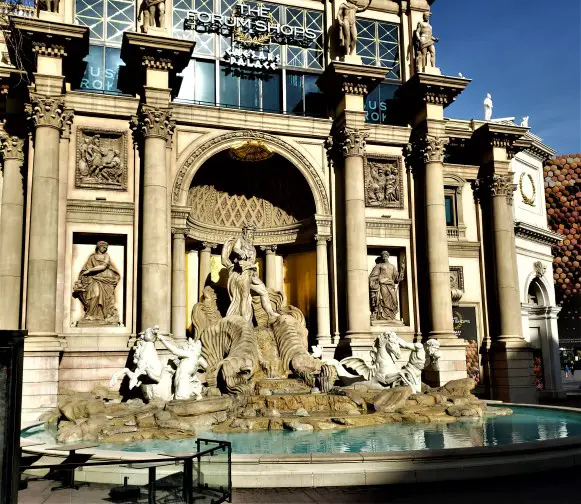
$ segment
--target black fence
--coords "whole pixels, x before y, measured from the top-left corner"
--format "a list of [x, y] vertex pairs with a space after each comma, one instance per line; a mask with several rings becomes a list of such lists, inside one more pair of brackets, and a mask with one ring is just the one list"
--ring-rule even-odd
[[49, 490], [44, 486], [44, 491], [60, 491], [73, 492], [78, 495], [78, 502], [83, 502], [83, 487], [91, 487], [92, 495], [101, 490], [103, 500], [114, 503], [154, 503], [218, 504], [224, 502], [231, 502], [232, 490], [231, 467], [231, 444], [227, 442], [198, 438], [196, 442], [196, 453], [185, 453], [179, 454], [161, 453], [156, 457], [133, 460], [94, 460], [90, 454], [82, 453], [84, 445], [64, 445], [52, 448], [59, 454], [35, 454], [30, 450], [24, 454], [20, 469], [21, 477], [25, 487], [32, 486], [39, 481], [51, 483]]

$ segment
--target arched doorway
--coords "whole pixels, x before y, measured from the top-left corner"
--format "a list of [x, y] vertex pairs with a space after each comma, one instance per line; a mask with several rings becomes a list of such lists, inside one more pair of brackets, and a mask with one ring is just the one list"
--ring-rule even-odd
[[[314, 339], [320, 332], [319, 315], [321, 306], [329, 312], [329, 302], [321, 302], [317, 289], [320, 273], [324, 265], [324, 280], [328, 283], [326, 240], [323, 254], [315, 241], [315, 236], [330, 234], [330, 216], [323, 220], [317, 212], [321, 208], [328, 210], [328, 200], [321, 182], [316, 176], [313, 168], [297, 162], [297, 157], [289, 155], [280, 144], [272, 145], [260, 139], [250, 138], [235, 142], [212, 142], [211, 156], [201, 148], [194, 152], [195, 160], [188, 159], [184, 164], [190, 167], [181, 177], [178, 172], [179, 186], [174, 185], [174, 203], [177, 195], [182, 211], [188, 210], [185, 222], [188, 257], [186, 272], [188, 290], [187, 309], [188, 314], [200, 297], [205, 286], [210, 286], [217, 292], [220, 309], [225, 311], [229, 302], [226, 290], [227, 274], [221, 263], [221, 250], [225, 240], [239, 234], [244, 223], [253, 224], [257, 227], [254, 243], [257, 249], [259, 275], [267, 287], [283, 292], [288, 302], [300, 308], [305, 316], [310, 336]], [[328, 325], [329, 313], [325, 317]], [[325, 260], [319, 261], [322, 254]]]
[[546, 286], [541, 278], [533, 277], [528, 284], [527, 293], [527, 302], [523, 306], [523, 317], [528, 323], [524, 326], [528, 328], [528, 339], [532, 347], [535, 361], [535, 381], [540, 392], [558, 393], [562, 391], [559, 349], [557, 326], [557, 318], [558, 308], [550, 305], [550, 297]]

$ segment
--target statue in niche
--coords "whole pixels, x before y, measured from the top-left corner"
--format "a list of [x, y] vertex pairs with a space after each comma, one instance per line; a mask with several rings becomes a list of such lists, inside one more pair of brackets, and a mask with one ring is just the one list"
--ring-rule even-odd
[[177, 358], [175, 363], [177, 367], [174, 376], [174, 400], [189, 399], [193, 397], [197, 400], [202, 400], [202, 383], [197, 374], [200, 368], [204, 369], [208, 366], [205, 360], [201, 355], [202, 351], [202, 344], [201, 340], [194, 341], [190, 338], [180, 348], [168, 340], [163, 334], [158, 334], [159, 341]]
[[256, 250], [253, 243], [256, 226], [252, 224], [245, 224], [242, 229], [242, 235], [238, 237], [233, 237], [227, 240], [223, 247], [221, 260], [223, 265], [228, 271], [228, 278], [227, 287], [231, 302], [227, 312], [226, 317], [234, 315], [240, 316], [250, 322], [253, 314], [252, 303], [252, 294], [260, 296], [262, 307], [268, 316], [269, 322], [274, 321], [278, 315], [273, 309], [266, 286], [259, 278], [256, 262]]
[[344, 48], [346, 56], [355, 55], [356, 51], [357, 34], [356, 21], [356, 14], [364, 11], [368, 9], [371, 3], [371, 0], [368, 3], [365, 7], [360, 7], [357, 2], [357, 0], [348, 0], [341, 4], [338, 10], [337, 19], [339, 26], [339, 38], [340, 46]]
[[122, 160], [121, 152], [124, 152], [124, 138], [120, 135], [115, 137], [103, 136], [99, 134], [88, 134], [82, 131], [78, 138], [79, 149], [77, 166], [76, 183], [77, 187], [125, 189], [126, 185], [126, 169], [124, 159]]
[[82, 269], [73, 287], [73, 297], [79, 299], [83, 305], [85, 315], [78, 323], [82, 325], [119, 325], [119, 315], [115, 303], [115, 290], [120, 280], [121, 275], [112, 263], [108, 252], [108, 242], [100, 241], [96, 245], [95, 252], [90, 255]]
[[143, 13], [143, 22], [141, 26], [142, 33], [147, 33], [149, 27], [163, 28], [165, 25], [165, 0], [142, 0], [138, 15], [138, 19]]
[[367, 165], [368, 169], [365, 173], [366, 179], [366, 206], [373, 207], [400, 207], [401, 199], [400, 174], [397, 162], [391, 163], [368, 161]]
[[403, 260], [400, 263], [400, 271], [388, 261], [390, 256], [389, 251], [383, 251], [378, 259], [369, 277], [369, 282], [371, 306], [371, 319], [377, 321], [394, 321], [399, 307], [398, 300], [398, 284], [404, 279], [405, 273], [405, 264]]
[[432, 13], [428, 11], [423, 13], [423, 20], [419, 22], [414, 33], [415, 66], [417, 72], [424, 72], [428, 66], [435, 67], [436, 65], [436, 55], [435, 44], [439, 39], [433, 36], [433, 31], [429, 19]]

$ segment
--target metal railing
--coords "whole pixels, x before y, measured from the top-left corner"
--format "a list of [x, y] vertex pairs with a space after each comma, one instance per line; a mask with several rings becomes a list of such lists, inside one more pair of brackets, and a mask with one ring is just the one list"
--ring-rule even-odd
[[[53, 485], [48, 491], [69, 490], [79, 490], [78, 495], [81, 503], [84, 486], [90, 486], [92, 492], [99, 488], [110, 502], [146, 502], [150, 504], [160, 503], [217, 504], [224, 502], [231, 502], [232, 492], [231, 461], [231, 443], [207, 439], [196, 439], [196, 453], [184, 453], [180, 454], [160, 453], [159, 457], [127, 460], [94, 460], [91, 455], [67, 450], [67, 445], [55, 448], [62, 452], [69, 452], [68, 455], [48, 455], [44, 452], [40, 454], [27, 453], [26, 457], [39, 457], [35, 462], [22, 464], [20, 468], [21, 477], [31, 484], [36, 481], [54, 481]], [[64, 459], [56, 463], [45, 463], [46, 456]]]

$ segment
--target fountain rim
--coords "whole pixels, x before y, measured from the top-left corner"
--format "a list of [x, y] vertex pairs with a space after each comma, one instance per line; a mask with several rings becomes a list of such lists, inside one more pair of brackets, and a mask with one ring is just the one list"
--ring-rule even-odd
[[[253, 487], [301, 487], [365, 485], [411, 482], [419, 482], [483, 478], [537, 472], [564, 467], [581, 466], [581, 435], [563, 438], [483, 447], [450, 448], [446, 449], [373, 452], [284, 454], [232, 454], [232, 475], [234, 488]], [[76, 451], [80, 454], [91, 455], [95, 461], [101, 459], [135, 462], [143, 459], [164, 461], [173, 460], [171, 457], [147, 452], [129, 452], [89, 448]], [[581, 415], [581, 408], [487, 401], [487, 404], [572, 412]], [[55, 449], [48, 450], [41, 445], [24, 446], [22, 452], [41, 455], [63, 456], [69, 452]], [[351, 476], [346, 478], [346, 469]]]

